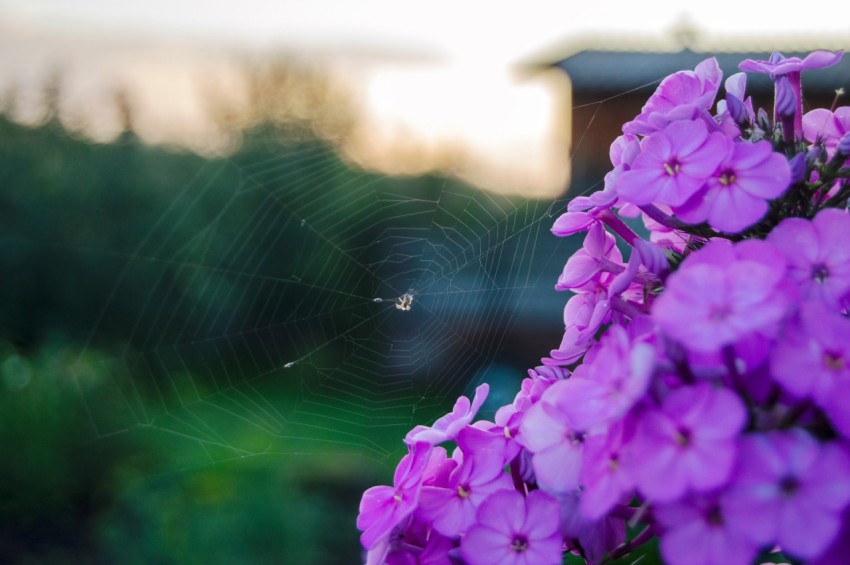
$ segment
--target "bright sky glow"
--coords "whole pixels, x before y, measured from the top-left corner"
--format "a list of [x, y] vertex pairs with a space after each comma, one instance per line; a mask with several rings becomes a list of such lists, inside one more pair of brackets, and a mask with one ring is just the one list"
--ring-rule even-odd
[[[667, 0], [580, 2], [557, 0], [527, 0], [521, 3], [477, 0], [413, 2], [390, 0], [241, 0], [237, 2], [212, 2], [205, 0], [78, 0], [0, 0], [0, 87], [35, 73], [58, 58], [75, 59], [74, 81], [92, 83], [118, 79], [135, 85], [146, 121], [142, 132], [150, 141], [167, 141], [182, 132], [208, 137], [209, 124], [204, 123], [187, 69], [207, 65], [206, 76], [225, 77], [231, 70], [212, 64], [224, 46], [266, 52], [281, 50], [329, 61], [360, 92], [369, 122], [367, 137], [351, 152], [358, 161], [387, 170], [410, 171], [416, 169], [399, 157], [398, 149], [419, 154], [424, 168], [440, 165], [437, 155], [447, 147], [462, 149], [483, 168], [509, 162], [518, 166], [512, 173], [493, 169], [496, 178], [550, 179], [545, 190], [557, 191], [566, 177], [564, 159], [553, 156], [554, 143], [563, 141], [564, 124], [554, 124], [556, 104], [564, 104], [563, 94], [543, 84], [518, 83], [509, 76], [509, 65], [548, 53], [557, 57], [559, 45], [589, 37], [610, 37], [615, 42], [631, 35], [659, 39], [686, 18], [704, 37], [737, 39], [848, 34], [850, 25], [845, 4], [830, 0], [808, 10], [766, 9], [763, 3], [722, 0], [687, 5]], [[150, 51], [137, 50], [122, 59], [108, 46], [133, 42], [157, 46], [174, 41], [193, 46], [195, 56], [151, 58]], [[480, 176], [461, 169], [460, 173], [484, 183]], [[80, 100], [91, 95], [78, 87]], [[108, 137], [109, 126], [104, 125], [100, 137]]]
[[2, 0], [0, 14], [17, 21], [66, 29], [73, 27], [119, 31], [129, 30], [181, 36], [216, 37], [263, 44], [326, 46], [358, 43], [392, 49], [422, 50], [454, 58], [489, 59], [498, 62], [513, 62], [567, 37], [585, 33], [657, 33], [668, 29], [685, 16], [708, 33], [723, 35], [751, 33], [774, 35], [847, 32], [850, 28], [846, 3], [833, 0], [818, 3], [809, 9], [768, 9], [764, 3], [729, 0], [684, 4], [679, 1], [662, 0], [586, 2], [555, 0], [527, 0], [521, 3], [480, 0], [431, 0], [427, 2], [400, 2], [393, 0], [241, 0], [237, 2], [211, 2], [207, 0], [76, 0], [70, 3], [57, 0]]

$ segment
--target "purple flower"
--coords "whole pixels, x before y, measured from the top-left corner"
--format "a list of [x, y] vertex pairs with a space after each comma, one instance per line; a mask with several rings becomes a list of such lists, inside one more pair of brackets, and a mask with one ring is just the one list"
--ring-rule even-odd
[[[449, 552], [455, 548], [455, 542], [450, 538], [442, 535], [435, 531], [432, 531], [422, 551], [417, 557], [414, 565], [452, 565], [453, 563], [449, 556]], [[394, 565], [391, 562], [387, 565]]]
[[503, 434], [507, 438], [512, 439], [516, 437], [521, 418], [532, 405], [539, 401], [545, 391], [553, 384], [570, 376], [570, 372], [562, 367], [545, 365], [528, 370], [529, 378], [523, 379], [520, 390], [516, 395], [513, 403], [497, 409], [494, 420], [496, 425], [504, 428]]
[[723, 76], [715, 58], [709, 58], [698, 64], [693, 71], [679, 71], [665, 78], [644, 106], [640, 115], [622, 127], [625, 134], [647, 135], [664, 128], [672, 122], [681, 119], [692, 119], [704, 113], [713, 103]]
[[847, 556], [850, 555], [850, 512], [845, 511], [842, 522], [842, 529], [828, 549], [819, 557], [811, 561], [811, 565], [846, 565]]
[[607, 232], [602, 224], [598, 222], [591, 225], [583, 243], [583, 247], [569, 258], [556, 285], [556, 290], [572, 290], [579, 292], [595, 290], [601, 286], [606, 288], [615, 275], [625, 269], [622, 263], [622, 255], [617, 247], [615, 238]]
[[[585, 379], [572, 378], [556, 382], [546, 390], [540, 401], [527, 410], [520, 426], [520, 441], [524, 447], [532, 453], [532, 464], [537, 483], [546, 490], [553, 492], [567, 492], [579, 487], [582, 462], [582, 449], [587, 427], [590, 423], [579, 419], [583, 414], [575, 415], [570, 414], [571, 409], [581, 408], [579, 404], [590, 399], [585, 389], [590, 389], [591, 393], [598, 393], [600, 387]], [[597, 405], [601, 399], [596, 398]]]
[[795, 72], [829, 67], [838, 63], [844, 55], [843, 50], [832, 52], [824, 50], [818, 50], [809, 54], [803, 59], [796, 57], [785, 57], [775, 51], [768, 61], [747, 59], [739, 63], [739, 69], [746, 72], [756, 72], [770, 75], [772, 78]]
[[617, 197], [614, 187], [617, 179], [622, 172], [629, 169], [632, 161], [640, 152], [640, 144], [637, 136], [625, 134], [618, 137], [612, 144], [609, 151], [611, 162], [615, 167], [605, 175], [603, 190], [597, 191], [588, 196], [578, 196], [572, 199], [568, 205], [568, 211], [573, 212], [594, 209], [608, 209], [616, 203]]
[[580, 547], [589, 564], [594, 564], [602, 562], [605, 555], [625, 541], [627, 536], [625, 519], [612, 516], [607, 516], [597, 520], [589, 520], [580, 510], [583, 493], [578, 491], [557, 494], [561, 515], [560, 524], [562, 536], [567, 540], [568, 547], [576, 548]]
[[512, 488], [511, 480], [503, 470], [504, 464], [504, 444], [495, 442], [493, 434], [487, 431], [468, 426], [457, 435], [458, 446], [463, 455], [463, 462], [451, 473], [445, 486], [423, 485], [420, 498], [418, 514], [420, 518], [433, 525], [434, 529], [444, 535], [452, 537], [464, 532], [474, 521], [476, 509], [489, 494], [498, 490]]
[[725, 155], [718, 164], [716, 172], [709, 178], [703, 191], [689, 200], [685, 205], [676, 209], [677, 216], [684, 221], [695, 224], [707, 221], [712, 228], [728, 233], [739, 233], [761, 219], [768, 210], [768, 201], [781, 196], [788, 188], [791, 178], [790, 166], [784, 156], [773, 151], [770, 143], [766, 141], [754, 143], [737, 143], [724, 136], [721, 141], [725, 148]]
[[461, 396], [454, 405], [452, 412], [438, 419], [432, 427], [418, 425], [406, 435], [405, 441], [408, 445], [423, 441], [436, 445], [443, 442], [454, 440], [458, 432], [471, 422], [486, 399], [489, 391], [489, 385], [485, 383], [476, 388], [474, 398], [471, 404], [467, 397]]
[[826, 405], [838, 391], [837, 387], [841, 382], [850, 380], [850, 321], [845, 317], [818, 304], [812, 304], [803, 307], [798, 318], [793, 319], [786, 324], [780, 340], [771, 352], [771, 371], [776, 381], [795, 396], [802, 398], [814, 398], [819, 405]]
[[725, 136], [717, 131], [710, 135], [704, 121], [683, 120], [671, 123], [668, 127], [651, 135], [644, 140], [641, 153], [633, 162], [631, 168], [620, 175], [615, 186], [616, 192], [624, 200], [640, 206], [656, 202], [679, 207], [700, 190], [714, 173], [726, 154]]
[[817, 557], [826, 550], [840, 529], [842, 513], [850, 500], [850, 458], [844, 449], [833, 442], [820, 444], [804, 431], [797, 429], [784, 432], [750, 435], [741, 440], [739, 464], [736, 470], [735, 479], [728, 493], [726, 516], [729, 524], [758, 545], [779, 544], [783, 550], [797, 557], [808, 560]]
[[843, 51], [834, 52], [819, 50], [811, 53], [803, 59], [795, 57], [787, 58], [777, 52], [773, 53], [768, 61], [760, 61], [748, 59], [739, 64], [739, 68], [744, 71], [768, 74], [775, 83], [775, 97], [774, 120], [782, 120], [783, 132], [786, 142], [802, 136], [802, 104], [801, 71], [823, 68], [837, 64], [843, 56]]
[[401, 459], [394, 474], [393, 487], [385, 486], [375, 486], [365, 491], [361, 499], [360, 510], [357, 520], [357, 528], [362, 530], [361, 543], [365, 549], [370, 549], [391, 533], [392, 529], [412, 513], [418, 504], [423, 474], [431, 456], [431, 444], [418, 442], [410, 446], [410, 453]]
[[[583, 392], [587, 401], [581, 405], [581, 412], [578, 406], [571, 408], [572, 415], [583, 414], [581, 420], [585, 422], [608, 422], [623, 417], [646, 392], [655, 367], [656, 353], [654, 346], [637, 339], [632, 340], [623, 326], [612, 325], [594, 348], [589, 351], [582, 365], [573, 373], [572, 380], [587, 380]], [[593, 391], [592, 397], [588, 392]]]
[[666, 563], [673, 565], [750, 565], [758, 552], [758, 544], [754, 543], [728, 522], [723, 498], [713, 494], [705, 495], [691, 496], [681, 501], [655, 506], [654, 514], [660, 525], [666, 528], [660, 540], [660, 549]]
[[514, 490], [495, 492], [483, 502], [478, 510], [476, 523], [468, 530], [461, 543], [461, 552], [468, 565], [556, 565], [561, 563], [563, 542], [559, 530], [559, 516], [560, 510], [557, 500], [542, 491], [532, 491], [526, 498]]
[[677, 499], [689, 491], [704, 491], [724, 485], [730, 477], [737, 451], [737, 436], [743, 430], [747, 417], [746, 409], [737, 395], [724, 388], [714, 388], [706, 382], [673, 390], [664, 400], [661, 406], [648, 409], [638, 416], [637, 428], [627, 464], [634, 473], [638, 490], [652, 501], [669, 502]]
[[805, 114], [802, 121], [803, 133], [806, 140], [812, 143], [823, 142], [827, 149], [829, 157], [833, 155], [839, 142], [850, 130], [850, 107], [843, 106], [838, 108], [833, 112], [827, 109], [821, 108], [815, 109]]
[[827, 208], [818, 213], [812, 221], [796, 218], [786, 218], [768, 236], [767, 241], [773, 244], [784, 253], [788, 264], [788, 274], [799, 286], [804, 297], [814, 299], [829, 307], [838, 307], [844, 297], [850, 290], [850, 215], [845, 211]]
[[773, 245], [760, 240], [747, 240], [734, 245], [722, 240], [715, 240], [688, 257], [668, 279], [666, 291], [653, 304], [652, 316], [666, 335], [690, 350], [698, 352], [711, 352], [732, 344], [756, 332], [773, 336], [793, 303], [796, 289], [785, 278], [785, 259]]
[[592, 215], [583, 211], [568, 211], [557, 218], [551, 229], [554, 235], [561, 237], [569, 236], [582, 231], [587, 231], [591, 226], [599, 221]]
[[622, 454], [634, 431], [633, 421], [627, 417], [625, 421], [618, 421], [610, 427], [607, 433], [589, 437], [585, 444], [585, 458], [582, 470], [582, 480], [583, 489], [580, 500], [581, 514], [592, 520], [599, 520], [618, 502], [627, 502], [632, 496], [635, 484], [632, 473], [622, 463]]
[[577, 294], [568, 300], [564, 310], [564, 316], [565, 332], [559, 348], [550, 352], [551, 359], [542, 359], [543, 363], [547, 365], [568, 365], [581, 358], [594, 342], [593, 338], [599, 327], [610, 319], [610, 304], [605, 289], [601, 289], [595, 292], [585, 292]]
[[449, 538], [431, 530], [429, 525], [419, 520], [408, 517], [387, 537], [383, 539], [371, 549], [367, 553], [366, 565], [453, 565], [447, 553], [454, 548], [454, 542]]
[[[547, 381], [546, 388], [552, 383], [558, 380], [569, 378], [570, 372], [566, 369], [559, 367], [555, 367], [543, 365], [528, 370], [529, 379], [524, 379], [520, 390], [524, 392], [533, 388], [540, 379], [544, 379]], [[530, 384], [526, 385], [527, 380], [533, 381]], [[528, 392], [528, 395], [534, 397], [533, 393]], [[541, 395], [545, 388], [539, 391]]]

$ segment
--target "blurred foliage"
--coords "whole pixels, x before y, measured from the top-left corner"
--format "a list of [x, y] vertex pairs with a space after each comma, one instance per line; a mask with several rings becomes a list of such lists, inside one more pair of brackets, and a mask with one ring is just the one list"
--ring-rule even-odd
[[[371, 207], [352, 206], [330, 215], [326, 211], [380, 193], [403, 193], [409, 203], [440, 201], [440, 214], [475, 219], [466, 208], [475, 191], [439, 176], [388, 178], [348, 168], [328, 143], [306, 133], [303, 125], [252, 123], [236, 153], [220, 160], [143, 145], [129, 130], [113, 143], [99, 144], [69, 135], [54, 116], [40, 127], [24, 127], [0, 116], [0, 369], [0, 449], [0, 562], [41, 563], [353, 563], [360, 553], [354, 521], [361, 492], [370, 485], [390, 482], [395, 456], [381, 465], [374, 446], [400, 444], [403, 429], [363, 418], [372, 446], [353, 441], [340, 447], [340, 430], [323, 430], [306, 410], [284, 435], [231, 424], [239, 414], [210, 410], [202, 425], [229, 438], [219, 449], [178, 431], [187, 397], [199, 407], [214, 393], [225, 404], [219, 383], [233, 383], [246, 363], [260, 376], [266, 369], [247, 343], [241, 350], [233, 339], [231, 357], [214, 370], [202, 370], [205, 355], [216, 353], [214, 338], [257, 327], [272, 332], [283, 357], [294, 354], [287, 328], [269, 313], [264, 294], [271, 291], [243, 273], [258, 273], [278, 281], [345, 281], [347, 294], [323, 296], [321, 285], [283, 284], [277, 301], [286, 305], [288, 317], [315, 319], [314, 305], [320, 304], [324, 327], [353, 327], [371, 304], [349, 305], [350, 297], [387, 295], [380, 283], [402, 267], [390, 260], [380, 277], [364, 277], [333, 256], [335, 246], [325, 244], [320, 234], [331, 233], [361, 265], [379, 264], [388, 251], [372, 244], [386, 229]], [[343, 385], [319, 389], [308, 367], [298, 367], [300, 378], [251, 381], [252, 390], [283, 413], [312, 386], [326, 413], [352, 410]], [[156, 368], [145, 355], [184, 342], [197, 348], [195, 365], [181, 352], [185, 372]], [[501, 229], [488, 232], [481, 245], [519, 245]], [[417, 421], [427, 422], [443, 409], [434, 401], [415, 411]], [[352, 345], [340, 339], [319, 353], [330, 359]], [[315, 325], [301, 324], [298, 339], [310, 344]], [[410, 426], [409, 410], [403, 419], [387, 412], [386, 420]], [[319, 237], [295, 237], [305, 224]], [[482, 315], [476, 318], [481, 327], [499, 322]], [[294, 251], [294, 240], [309, 242]], [[252, 446], [245, 453], [231, 446]], [[152, 425], [160, 417], [170, 425]]]
[[[5, 340], [0, 351], [0, 446], [6, 454], [0, 466], [0, 561], [30, 563], [176, 563], [185, 562], [352, 563], [360, 550], [353, 522], [360, 495], [369, 485], [388, 480], [390, 471], [354, 445], [341, 454], [302, 445], [283, 445], [267, 454], [244, 458], [229, 451], [212, 455], [190, 440], [154, 427], [128, 425], [127, 406], [114, 405], [114, 383], [107, 369], [116, 357], [149, 347], [152, 340], [172, 342], [183, 328], [212, 333], [223, 330], [209, 323], [208, 312], [232, 309], [226, 317], [248, 327], [263, 325], [261, 304], [226, 303], [208, 289], [216, 269], [200, 285], [186, 265], [227, 265], [236, 239], [244, 246], [263, 244], [243, 228], [264, 205], [260, 191], [234, 205], [234, 193], [246, 185], [245, 167], [271, 160], [288, 174], [287, 186], [297, 192], [324, 170], [325, 204], [344, 197], [350, 186], [381, 182], [377, 177], [349, 170], [326, 145], [299, 135], [294, 141], [278, 130], [261, 128], [246, 133], [241, 152], [217, 161], [143, 145], [128, 133], [113, 144], [96, 144], [70, 136], [55, 120], [34, 129], [0, 118], [0, 293], [0, 336]], [[157, 398], [150, 374], [133, 373], [144, 409], [154, 414], [172, 401]], [[412, 194], [433, 197], [446, 183], [440, 178], [404, 180]], [[154, 294], [173, 318], [164, 325], [148, 302]], [[292, 249], [285, 237], [268, 256], [272, 262]], [[233, 443], [244, 445], [268, 440], [248, 437]], [[215, 387], [192, 375], [194, 387]], [[185, 247], [204, 233], [203, 245]], [[140, 268], [150, 261], [158, 262], [156, 268]], [[297, 289], [287, 299], [298, 303]], [[284, 388], [275, 394], [297, 394]], [[240, 285], [237, 276], [225, 282]], [[205, 230], [214, 219], [216, 230]]]
[[[265, 304], [227, 304], [227, 297], [241, 296], [253, 281], [233, 275], [233, 266], [284, 278], [291, 276], [292, 261], [280, 261], [292, 255], [292, 232], [300, 226], [273, 227], [294, 220], [290, 217], [258, 217], [257, 212], [303, 196], [312, 182], [322, 186], [298, 212], [309, 216], [313, 230], [322, 230], [323, 211], [353, 197], [359, 187], [374, 191], [389, 182], [383, 177], [349, 169], [327, 144], [297, 133], [295, 142], [268, 125], [245, 133], [241, 151], [225, 159], [204, 159], [191, 153], [179, 153], [141, 144], [129, 133], [116, 143], [98, 144], [70, 138], [54, 120], [41, 128], [28, 128], [0, 118], [0, 235], [2, 239], [0, 291], [6, 299], [0, 303], [0, 334], [22, 347], [36, 346], [49, 337], [80, 342], [92, 339], [96, 345], [112, 347], [129, 343], [144, 347], [155, 329], [157, 341], [170, 342], [178, 332], [194, 339], [226, 329], [212, 326], [206, 315], [213, 309], [232, 326], [262, 327]], [[436, 200], [447, 181], [436, 176], [391, 180], [395, 188], [409, 197]], [[328, 249], [306, 249], [314, 260], [302, 262], [301, 279], [321, 274], [321, 280], [333, 280], [344, 266], [314, 257]], [[369, 244], [381, 229], [376, 225], [348, 243], [351, 249], [361, 249], [360, 263], [370, 263]], [[173, 316], [169, 325], [152, 318], [159, 310], [143, 307], [153, 294]], [[348, 289], [351, 294], [375, 292], [362, 279], [359, 286]], [[288, 303], [301, 303], [304, 297], [295, 289], [288, 289]], [[227, 289], [211, 290], [213, 278]], [[200, 282], [193, 267], [206, 269]], [[244, 249], [263, 249], [256, 257]], [[255, 172], [252, 168], [258, 163], [268, 164]], [[250, 190], [266, 182], [262, 190]]]
[[[385, 473], [358, 455], [324, 454], [320, 457], [273, 454], [226, 458], [213, 463], [208, 458], [188, 455], [187, 440], [155, 429], [130, 429], [112, 436], [99, 436], [93, 429], [70, 367], [80, 363], [79, 355], [68, 348], [46, 344], [35, 357], [24, 357], [8, 344], [2, 345], [0, 372], [2, 378], [0, 446], [5, 454], [0, 469], [0, 562], [29, 563], [351, 563], [358, 552], [352, 520], [361, 492]], [[96, 364], [98, 356], [90, 354], [87, 363]]]

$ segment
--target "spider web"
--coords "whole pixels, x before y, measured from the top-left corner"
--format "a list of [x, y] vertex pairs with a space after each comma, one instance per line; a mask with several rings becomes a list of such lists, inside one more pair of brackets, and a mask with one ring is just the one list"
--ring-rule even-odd
[[[162, 184], [127, 183], [128, 195], [114, 195], [107, 181], [93, 191], [94, 210], [114, 210], [97, 199], [124, 198], [141, 209], [102, 219], [108, 226], [88, 225], [97, 212], [76, 215], [49, 235], [10, 226], [4, 239], [14, 247], [50, 247], [58, 264], [65, 254], [76, 256], [66, 264], [93, 269], [80, 279], [93, 286], [86, 296], [104, 295], [96, 312], [77, 313], [82, 322], [64, 326], [71, 336], [87, 330], [87, 342], [42, 361], [53, 378], [32, 393], [33, 407], [72, 415], [46, 425], [54, 435], [24, 463], [22, 473], [36, 475], [58, 451], [60, 461], [81, 461], [70, 489], [60, 476], [53, 492], [15, 495], [11, 506], [43, 515], [42, 502], [75, 497], [104, 507], [79, 532], [94, 536], [92, 555], [110, 562], [131, 551], [151, 550], [149, 558], [222, 559], [229, 549], [236, 560], [283, 551], [292, 562], [348, 562], [359, 549], [353, 524], [357, 499], [368, 485], [386, 481], [406, 449], [401, 439], [417, 424], [430, 424], [485, 381], [491, 392], [478, 417], [491, 419], [495, 408], [511, 402], [528, 370], [561, 341], [566, 295], [554, 291], [554, 282], [581, 238], [555, 238], [549, 229], [567, 203], [478, 190], [446, 176], [394, 177], [362, 171], [346, 163], [329, 143], [295, 134], [291, 139], [272, 127], [246, 133], [244, 150], [222, 159], [174, 158], [134, 143], [112, 146], [91, 162], [108, 163], [129, 177], [157, 163]], [[613, 96], [572, 108], [584, 115], [573, 151], [579, 148]], [[575, 175], [569, 198], [601, 186], [600, 172]], [[177, 541], [169, 538], [177, 522], [191, 523], [193, 530]], [[29, 429], [17, 426], [12, 443], [42, 425], [28, 414]], [[60, 199], [49, 214], [61, 218], [68, 207]], [[72, 229], [83, 232], [68, 244], [60, 238]], [[52, 393], [52, 382], [60, 385], [51, 405], [40, 396]], [[76, 388], [78, 402], [68, 402], [67, 385]], [[269, 530], [251, 542], [260, 522]], [[51, 271], [72, 281], [75, 272]], [[218, 543], [218, 531], [236, 541]], [[9, 383], [6, 359], [0, 374]], [[93, 155], [91, 147], [74, 155]], [[64, 290], [61, 280], [50, 288]]]
[[353, 171], [321, 143], [303, 143], [287, 151], [268, 151], [262, 159], [231, 158], [205, 164], [163, 211], [132, 252], [120, 254], [123, 264], [92, 333], [126, 313], [113, 305], [125, 302], [142, 279], [149, 291], [139, 298], [128, 346], [120, 356], [90, 361], [83, 351], [73, 369], [92, 427], [92, 441], [131, 432], [167, 434], [179, 439], [178, 465], [193, 466], [260, 454], [306, 454], [348, 452], [393, 466], [404, 448], [400, 438], [416, 424], [431, 422], [484, 379], [493, 385], [489, 410], [512, 399], [526, 370], [558, 343], [563, 297], [552, 290], [566, 251], [548, 230], [562, 203], [488, 193], [444, 178], [400, 179]]

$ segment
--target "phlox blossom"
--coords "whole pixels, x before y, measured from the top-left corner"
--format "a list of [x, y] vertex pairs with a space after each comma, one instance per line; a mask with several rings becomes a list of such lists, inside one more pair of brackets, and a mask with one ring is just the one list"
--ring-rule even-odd
[[646, 205], [654, 202], [676, 206], [682, 205], [702, 189], [726, 156], [727, 148], [724, 135], [718, 132], [710, 133], [702, 120], [681, 120], [672, 123], [663, 130], [654, 133], [645, 139], [641, 147], [641, 153], [635, 158], [629, 170], [622, 173], [617, 180], [615, 187], [618, 196], [625, 201], [639, 205]]
[[842, 210], [828, 208], [819, 212], [811, 221], [800, 218], [787, 218], [777, 225], [767, 237], [767, 241], [775, 245], [785, 256], [788, 266], [788, 274], [798, 285], [804, 298], [810, 298], [818, 301], [828, 307], [837, 308], [850, 290], [850, 214]]
[[825, 145], [829, 156], [833, 155], [841, 138], [850, 131], [850, 106], [841, 106], [834, 111], [824, 108], [817, 108], [803, 115], [803, 134], [806, 140], [813, 143], [821, 142]]
[[563, 542], [559, 530], [559, 506], [556, 499], [539, 490], [531, 492], [525, 497], [514, 490], [503, 490], [490, 495], [479, 507], [476, 521], [463, 538], [461, 544], [461, 552], [468, 565], [556, 565], [561, 563]]
[[601, 286], [607, 286], [614, 277], [611, 273], [619, 273], [625, 269], [622, 263], [622, 255], [617, 247], [615, 238], [605, 230], [601, 223], [597, 222], [590, 226], [582, 248], [578, 251], [568, 260], [556, 285], [556, 290], [592, 291]]
[[418, 504], [423, 475], [432, 453], [431, 446], [423, 441], [410, 445], [410, 451], [399, 463], [396, 469], [392, 486], [375, 486], [365, 491], [361, 499], [360, 510], [357, 520], [357, 528], [363, 531], [361, 541], [364, 548], [370, 549], [390, 533], [394, 527], [411, 514]]
[[654, 514], [660, 524], [664, 529], [660, 542], [660, 549], [666, 563], [670, 565], [751, 565], [758, 552], [759, 546], [748, 538], [738, 529], [730, 524], [726, 516], [725, 498], [714, 492], [702, 495], [692, 495], [668, 504], [661, 504], [654, 507]]
[[489, 432], [468, 426], [458, 434], [458, 446], [463, 455], [463, 462], [449, 474], [447, 484], [438, 486], [424, 485], [420, 496], [418, 514], [424, 520], [433, 525], [434, 529], [444, 535], [452, 537], [462, 533], [473, 522], [477, 508], [488, 495], [498, 490], [513, 488], [510, 479], [504, 471], [504, 444], [493, 442], [494, 438]]
[[605, 434], [590, 436], [585, 443], [585, 457], [582, 469], [581, 480], [583, 488], [580, 499], [580, 510], [583, 515], [594, 521], [604, 517], [616, 503], [627, 503], [632, 496], [635, 484], [633, 474], [630, 469], [622, 464], [622, 456], [624, 449], [628, 449], [628, 444], [634, 432], [634, 421], [628, 417], [611, 425]]
[[759, 240], [746, 240], [735, 245], [723, 240], [715, 240], [689, 256], [667, 280], [667, 288], [653, 304], [652, 316], [667, 336], [690, 350], [697, 352], [712, 352], [743, 339], [754, 333], [775, 334], [781, 322], [788, 313], [796, 296], [796, 287], [785, 278], [785, 260], [781, 252], [769, 243]]
[[726, 152], [714, 173], [706, 182], [705, 188], [682, 206], [676, 209], [676, 214], [681, 220], [695, 224], [705, 221], [714, 229], [728, 233], [739, 233], [760, 220], [768, 210], [768, 201], [781, 196], [788, 188], [791, 178], [790, 166], [784, 156], [773, 151], [769, 142], [745, 143], [735, 142], [726, 137], [721, 137]]
[[738, 67], [743, 71], [767, 74], [773, 78], [805, 70], [824, 68], [837, 64], [843, 56], [843, 50], [834, 52], [823, 50], [815, 50], [802, 59], [798, 57], [786, 57], [775, 51], [768, 61], [748, 59], [741, 62]]
[[788, 431], [749, 435], [741, 440], [739, 463], [735, 472], [735, 478], [729, 491], [726, 515], [730, 525], [759, 545], [777, 544], [785, 551], [799, 558], [811, 559], [820, 555], [826, 550], [839, 531], [843, 511], [850, 501], [850, 459], [845, 448], [834, 442], [820, 443], [807, 433], [799, 429]]
[[775, 379], [784, 389], [801, 398], [812, 398], [821, 406], [827, 405], [833, 396], [843, 391], [843, 382], [850, 382], [850, 320], [816, 303], [803, 306], [799, 315], [787, 323], [776, 346], [771, 352], [771, 371]]
[[665, 78], [659, 85], [642, 109], [640, 115], [623, 126], [623, 131], [627, 134], [647, 135], [664, 128], [673, 121], [681, 119], [689, 119], [699, 115], [711, 107], [716, 96], [722, 79], [722, 72], [713, 56], [698, 64], [693, 71], [679, 71]]
[[489, 386], [486, 382], [476, 388], [472, 403], [464, 396], [459, 397], [450, 413], [440, 418], [431, 426], [418, 425], [406, 435], [405, 442], [411, 444], [424, 441], [436, 445], [443, 442], [454, 440], [459, 431], [471, 422], [486, 399], [489, 392]]
[[628, 464], [634, 473], [638, 490], [651, 501], [668, 502], [673, 501], [690, 491], [706, 491], [723, 485], [729, 480], [737, 453], [737, 436], [743, 430], [747, 416], [745, 406], [736, 394], [724, 388], [715, 388], [710, 384], [703, 382], [693, 386], [684, 386], [671, 392], [658, 407], [647, 409], [637, 416], [637, 426]]

